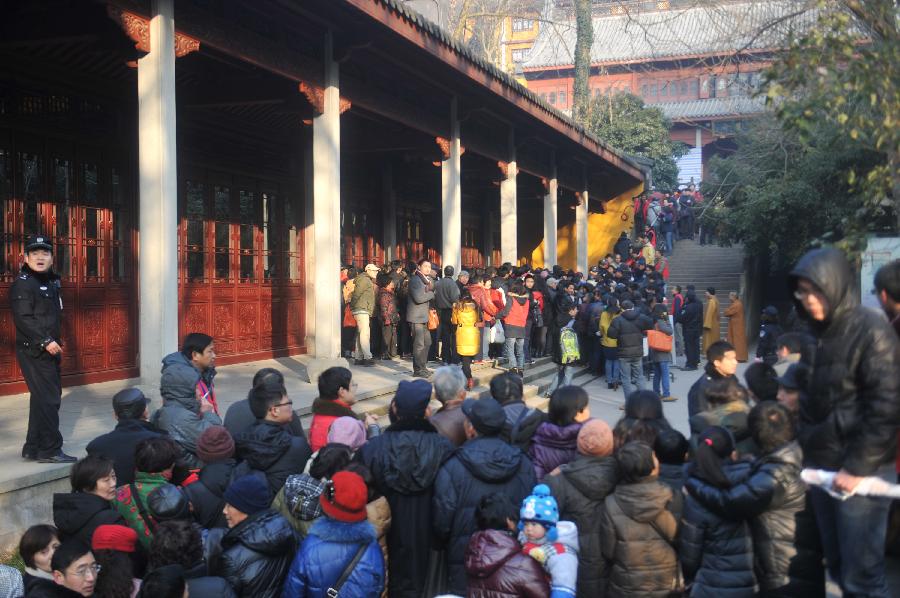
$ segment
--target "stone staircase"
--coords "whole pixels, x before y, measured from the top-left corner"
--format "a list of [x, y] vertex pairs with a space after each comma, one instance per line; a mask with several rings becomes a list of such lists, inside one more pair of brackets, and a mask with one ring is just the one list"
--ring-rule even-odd
[[[528, 406], [546, 411], [549, 400], [543, 396], [557, 372], [557, 365], [548, 357], [536, 359], [536, 364], [526, 368], [524, 378], [523, 398]], [[359, 413], [371, 413], [379, 418], [378, 424], [383, 428], [389, 425], [387, 412], [396, 389], [396, 383], [382, 388], [373, 390], [358, 398], [358, 402], [353, 407]], [[468, 394], [469, 398], [479, 398], [490, 396], [489, 384], [494, 377], [505, 372], [505, 369], [492, 367], [492, 362], [488, 361], [483, 364], [472, 364], [472, 373], [477, 385]], [[588, 368], [580, 368], [574, 373], [573, 384], [585, 384], [594, 378]], [[307, 430], [311, 422], [311, 414], [309, 408], [296, 410]], [[432, 405], [433, 410], [440, 407], [436, 400]], [[430, 362], [429, 367], [433, 369], [439, 366]]]
[[705, 303], [705, 291], [707, 287], [714, 287], [720, 306], [720, 324], [722, 338], [725, 338], [727, 330], [727, 318], [723, 315], [730, 303], [728, 295], [730, 291], [740, 292], [740, 281], [743, 270], [743, 248], [739, 246], [727, 247], [720, 247], [716, 245], [702, 245], [692, 240], [682, 240], [675, 243], [675, 250], [669, 258], [670, 264], [670, 278], [668, 284], [669, 291], [675, 285], [680, 285], [683, 289], [691, 283], [695, 286], [698, 299]]

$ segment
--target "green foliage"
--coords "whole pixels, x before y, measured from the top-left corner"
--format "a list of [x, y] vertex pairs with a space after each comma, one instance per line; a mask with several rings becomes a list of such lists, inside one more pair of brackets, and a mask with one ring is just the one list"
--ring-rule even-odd
[[734, 154], [725, 158], [717, 157], [710, 161], [702, 189], [714, 206], [712, 214], [721, 239], [727, 242], [742, 242], [750, 255], [768, 255], [776, 268], [793, 264], [812, 244], [819, 242], [836, 242], [851, 252], [858, 249], [860, 222], [866, 223], [864, 194], [849, 183], [844, 173], [850, 168], [871, 168], [878, 160], [877, 153], [845, 142], [843, 131], [828, 122], [810, 124], [804, 133], [784, 127], [772, 116], [758, 118], [737, 140], [738, 148]]
[[665, 191], [670, 191], [677, 186], [677, 168], [675, 160], [685, 154], [687, 149], [684, 144], [673, 142], [669, 136], [670, 123], [660, 109], [646, 106], [641, 98], [629, 93], [617, 93], [593, 99], [585, 127], [612, 146], [629, 154], [638, 155], [654, 160], [652, 171], [653, 183], [656, 188]]
[[876, 160], [845, 164], [840, 174], [851, 189], [866, 199], [859, 220], [883, 217], [891, 203], [896, 221], [900, 224], [900, 75], [897, 70], [900, 63], [900, 39], [897, 6], [894, 0], [819, 0], [817, 23], [807, 32], [790, 40], [786, 51], [777, 58], [766, 74], [766, 96], [780, 121], [804, 142], [814, 142], [818, 124], [827, 123], [838, 133], [838, 144], [876, 153]]

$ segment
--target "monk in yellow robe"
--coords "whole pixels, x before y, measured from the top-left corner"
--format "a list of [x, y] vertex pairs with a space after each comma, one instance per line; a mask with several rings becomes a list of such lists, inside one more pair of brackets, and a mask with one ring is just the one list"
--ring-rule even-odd
[[706, 292], [707, 302], [704, 314], [702, 342], [702, 351], [705, 353], [709, 346], [720, 339], [720, 327], [719, 304], [718, 300], [715, 296], [715, 288], [709, 287]]
[[731, 302], [723, 314], [728, 318], [727, 341], [734, 346], [738, 362], [742, 363], [748, 361], [748, 348], [747, 343], [744, 307], [736, 292], [733, 291], [728, 294]]

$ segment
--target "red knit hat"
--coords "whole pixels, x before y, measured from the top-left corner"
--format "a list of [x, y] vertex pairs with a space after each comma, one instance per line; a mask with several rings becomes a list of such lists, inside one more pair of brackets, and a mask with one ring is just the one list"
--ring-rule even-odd
[[352, 523], [366, 520], [367, 516], [366, 508], [368, 497], [368, 489], [362, 477], [355, 473], [346, 471], [340, 471], [333, 476], [325, 491], [320, 497], [320, 504], [325, 514], [333, 519], [344, 522]]
[[131, 528], [121, 525], [104, 524], [97, 527], [93, 533], [91, 546], [92, 550], [112, 550], [131, 553], [135, 551], [138, 538], [137, 532]]

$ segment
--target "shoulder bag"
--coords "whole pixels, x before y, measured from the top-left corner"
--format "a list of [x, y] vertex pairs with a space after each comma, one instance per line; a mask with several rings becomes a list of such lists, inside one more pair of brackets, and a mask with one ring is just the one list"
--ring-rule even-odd
[[349, 578], [358, 563], [369, 546], [366, 544], [361, 544], [355, 555], [345, 568], [334, 585], [329, 587], [326, 591], [327, 598], [338, 598], [340, 595], [340, 590]]

